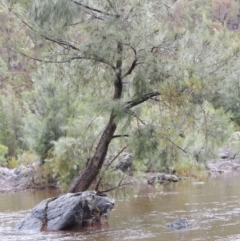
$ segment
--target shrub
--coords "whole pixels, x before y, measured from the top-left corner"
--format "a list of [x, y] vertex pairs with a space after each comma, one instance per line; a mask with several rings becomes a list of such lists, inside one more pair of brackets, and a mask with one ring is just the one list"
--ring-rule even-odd
[[205, 167], [203, 163], [198, 163], [195, 161], [191, 161], [183, 160], [185, 161], [180, 161], [174, 164], [174, 169], [175, 169], [177, 174], [182, 177], [187, 177], [192, 178], [198, 180], [202, 180], [206, 178], [207, 178], [207, 173]]
[[0, 165], [2, 166], [6, 166], [7, 164], [6, 154], [8, 153], [8, 147], [0, 144]]
[[7, 166], [9, 169], [13, 169], [18, 167], [19, 165], [19, 164], [16, 158], [14, 157], [10, 157], [8, 158], [8, 162]]

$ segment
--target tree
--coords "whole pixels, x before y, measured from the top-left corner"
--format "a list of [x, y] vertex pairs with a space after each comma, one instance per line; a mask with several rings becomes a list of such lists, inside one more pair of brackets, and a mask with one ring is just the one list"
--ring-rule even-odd
[[[148, 152], [157, 159], [160, 153], [172, 153], [171, 158], [177, 158], [177, 152], [194, 155], [186, 148], [181, 147], [185, 135], [190, 132], [196, 122], [194, 113], [200, 111], [204, 117], [204, 140], [209, 139], [210, 134], [207, 122], [213, 118], [206, 113], [204, 108], [208, 105], [209, 95], [222, 76], [225, 67], [236, 59], [239, 49], [237, 44], [228, 44], [231, 33], [224, 31], [214, 32], [211, 27], [211, 4], [207, 1], [176, 1], [151, 1], [121, 0], [117, 1], [103, 0], [93, 1], [67, 0], [37, 1], [32, 1], [26, 10], [20, 10], [20, 4], [11, 5], [11, 12], [13, 16], [26, 25], [33, 38], [41, 42], [47, 41], [49, 44], [45, 51], [36, 55], [29, 51], [17, 50], [22, 54], [43, 63], [65, 64], [79, 76], [79, 83], [87, 92], [80, 93], [78, 101], [87, 100], [98, 107], [97, 116], [108, 119], [102, 131], [95, 136], [95, 141], [91, 145], [85, 165], [71, 191], [83, 191], [89, 188], [98, 175], [106, 159], [107, 152], [114, 140], [118, 139], [125, 145], [134, 146], [134, 155], [138, 158], [145, 157]], [[152, 112], [155, 118], [150, 118], [145, 112]], [[86, 126], [92, 126], [94, 121]], [[201, 145], [200, 151], [205, 147]], [[161, 151], [162, 146], [167, 147]]]
[[54, 66], [49, 65], [47, 66], [39, 66], [37, 71], [32, 75], [32, 79], [35, 84], [34, 86], [34, 90], [24, 91], [23, 95], [24, 103], [24, 109], [27, 114], [24, 121], [25, 125], [24, 127], [25, 133], [25, 141], [32, 151], [38, 154], [42, 158], [42, 162], [47, 156], [49, 151], [53, 146], [52, 141], [58, 140], [62, 136], [66, 136], [66, 131], [62, 128], [67, 124], [67, 120], [72, 114], [69, 105], [76, 97], [74, 94], [74, 90], [68, 82], [68, 80], [61, 78], [61, 73], [65, 70], [61, 68], [55, 69]]
[[5, 91], [6, 96], [0, 94], [0, 145], [2, 145], [6, 146], [8, 151], [7, 151], [6, 155], [9, 157], [16, 157], [19, 152], [20, 148], [23, 146], [21, 138], [22, 136], [22, 128], [21, 130], [22, 122], [22, 110], [21, 110], [19, 101], [15, 96], [11, 88], [8, 88], [8, 91], [6, 88]]
[[32, 60], [20, 54], [16, 51], [17, 47], [21, 49], [30, 49], [33, 44], [32, 39], [28, 36], [28, 32], [24, 27], [23, 29], [23, 24], [18, 21], [10, 14], [5, 1], [0, 1], [0, 17], [2, 24], [0, 28], [1, 34], [0, 41], [1, 65], [1, 69], [2, 73], [0, 79], [0, 91], [4, 92], [5, 87], [7, 89], [10, 84], [13, 91], [19, 97], [24, 89], [30, 88], [32, 83], [29, 77], [30, 70], [33, 66]]

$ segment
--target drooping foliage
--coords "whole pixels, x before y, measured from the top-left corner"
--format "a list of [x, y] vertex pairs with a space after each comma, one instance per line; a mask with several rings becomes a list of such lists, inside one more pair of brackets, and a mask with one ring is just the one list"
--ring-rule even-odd
[[[212, 99], [223, 83], [227, 82], [232, 87], [233, 76], [231, 72], [237, 69], [236, 61], [239, 51], [239, 42], [236, 34], [223, 27], [216, 31], [212, 19], [212, 2], [195, 0], [190, 2], [186, 0], [176, 1], [145, 1], [129, 0], [109, 1], [49, 0], [37, 1], [12, 3], [10, 12], [14, 19], [25, 26], [33, 43], [33, 48], [17, 50], [23, 54], [43, 64], [34, 67], [38, 69], [32, 78], [34, 85], [32, 90], [24, 94], [24, 104], [26, 113], [25, 126], [25, 140], [29, 147], [50, 162], [56, 176], [62, 177], [62, 182], [68, 183], [77, 172], [82, 170], [81, 182], [87, 184], [78, 187], [83, 191], [96, 179], [102, 168], [110, 168], [105, 156], [115, 156], [123, 147], [133, 154], [135, 168], [151, 171], [158, 171], [179, 161], [192, 160], [203, 162], [214, 153], [214, 147], [227, 137], [233, 129], [228, 117], [220, 107], [224, 104], [218, 104], [219, 110], [215, 111], [211, 103], [216, 104]], [[39, 47], [34, 51], [35, 46]]]

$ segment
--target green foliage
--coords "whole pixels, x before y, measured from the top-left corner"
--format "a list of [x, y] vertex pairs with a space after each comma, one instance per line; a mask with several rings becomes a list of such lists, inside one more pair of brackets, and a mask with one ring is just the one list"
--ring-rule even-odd
[[233, 151], [233, 152], [238, 154], [239, 153], [240, 141], [240, 132], [238, 131], [235, 132], [231, 135], [229, 139], [226, 143], [228, 145], [226, 145], [229, 149], [229, 150]]
[[[159, 144], [159, 139], [157, 136], [157, 132], [156, 132], [154, 127], [152, 126], [145, 126], [141, 129], [137, 129], [135, 133], [134, 131], [131, 136], [131, 138], [135, 139], [134, 146], [133, 148], [132, 146], [134, 157], [137, 159], [143, 158], [144, 159], [148, 157], [149, 155], [151, 156], [156, 150]], [[130, 142], [131, 144], [131, 139]]]
[[175, 169], [177, 174], [181, 177], [186, 177], [201, 181], [207, 178], [207, 175], [205, 167], [202, 163], [198, 163], [195, 161], [188, 161], [184, 160], [186, 161], [182, 161], [175, 163], [174, 168]]
[[230, 116], [225, 114], [222, 109], [216, 110], [212, 107], [213, 106], [206, 101], [203, 105], [199, 106], [196, 111], [193, 117], [196, 120], [194, 125], [189, 128], [184, 139], [183, 138], [182, 147], [183, 149], [188, 150], [184, 158], [189, 160], [194, 159], [198, 162], [206, 162], [206, 160], [213, 157], [216, 152], [216, 149], [226, 141], [234, 130], [234, 125], [230, 123]]
[[31, 165], [35, 162], [39, 160], [39, 157], [35, 154], [29, 151], [30, 150], [26, 150], [24, 151], [20, 154], [18, 155], [17, 160], [20, 165], [28, 166]]
[[124, 174], [120, 171], [114, 171], [110, 169], [103, 172], [105, 173], [102, 173], [102, 172], [98, 175], [101, 177], [101, 181], [99, 186], [99, 190], [109, 190], [114, 189], [124, 183], [123, 181], [124, 179], [125, 174]]
[[[33, 76], [34, 86], [34, 91], [24, 92], [24, 104], [27, 114], [24, 121], [25, 127], [24, 126], [25, 140], [30, 149], [34, 151], [43, 158], [53, 145], [52, 142], [57, 140], [61, 137], [66, 135], [64, 128], [67, 123], [69, 118], [74, 115], [70, 105], [74, 103], [76, 97], [75, 92], [68, 78], [65, 79], [66, 75], [63, 74], [65, 70], [64, 68], [60, 69], [56, 69], [55, 66], [43, 67]], [[42, 74], [46, 75], [42, 80]]]
[[63, 190], [66, 190], [70, 182], [73, 178], [78, 172], [80, 170], [83, 168], [85, 162], [86, 161], [81, 159], [80, 152], [80, 146], [78, 142], [78, 141], [73, 138], [60, 138], [56, 145], [55, 146], [54, 150], [50, 157], [48, 157], [47, 162], [47, 164], [50, 168], [52, 170], [53, 176], [57, 178], [59, 182], [59, 184]]
[[1, 82], [7, 78], [9, 73], [8, 74], [8, 70], [6, 62], [0, 57], [0, 71], [2, 74], [0, 78], [0, 80]]
[[234, 69], [231, 73], [231, 78], [227, 79], [224, 81], [222, 81], [222, 83], [219, 89], [214, 91], [214, 93], [211, 100], [215, 108], [222, 108], [231, 115], [231, 120], [238, 126], [240, 126], [240, 90], [238, 74], [239, 76], [239, 71], [238, 69]]
[[[133, 153], [134, 163], [137, 170], [139, 169], [147, 171], [166, 171], [166, 168], [172, 167], [174, 164], [183, 160], [192, 161], [196, 161], [199, 163], [205, 163], [208, 159], [213, 158], [216, 152], [216, 149], [226, 141], [234, 130], [234, 126], [230, 122], [230, 116], [225, 114], [222, 109], [216, 110], [207, 101], [200, 105], [194, 105], [188, 101], [189, 105], [185, 105], [185, 109], [180, 108], [177, 104], [174, 108], [174, 104], [172, 100], [172, 109], [175, 108], [175, 112], [169, 112], [169, 109], [160, 108], [156, 105], [152, 109], [146, 108], [141, 115], [138, 116], [142, 118], [142, 122], [146, 122], [150, 117], [152, 123], [151, 128], [146, 128], [146, 126], [141, 123], [144, 133], [144, 135], [139, 128], [133, 133], [129, 139], [129, 151]], [[140, 161], [141, 165], [136, 163]], [[185, 113], [192, 113], [190, 115]]]
[[[115, 156], [119, 146], [126, 146], [133, 155], [135, 170], [148, 171], [159, 171], [183, 160], [189, 162], [195, 160], [200, 164], [212, 156], [216, 146], [222, 143], [234, 128], [229, 122], [229, 117], [225, 103], [217, 104], [220, 98], [211, 98], [228, 91], [220, 91], [225, 80], [233, 92], [234, 88], [231, 81], [235, 78], [232, 73], [239, 68], [236, 62], [239, 51], [239, 39], [232, 33], [223, 28], [219, 31], [212, 31], [212, 3], [205, 0], [184, 1], [124, 1], [89, 1], [83, 2], [61, 0], [43, 1], [34, 0], [29, 3], [23, 2], [11, 6], [35, 31], [26, 38], [26, 42], [36, 47], [40, 42], [48, 41], [41, 50], [24, 49], [24, 41], [19, 44], [22, 51], [38, 59], [42, 64], [36, 65], [37, 71], [32, 75], [33, 89], [23, 94], [25, 116], [24, 123], [24, 139], [27, 147], [45, 159], [62, 186], [68, 185], [70, 181], [94, 154], [99, 142], [111, 132], [120, 138], [107, 138], [100, 158], [106, 154], [105, 146], [109, 155]], [[110, 171], [105, 174], [104, 183], [116, 181], [120, 176]], [[107, 127], [109, 116], [114, 117], [114, 124]], [[233, 114], [238, 114], [238, 109], [231, 110]], [[229, 105], [233, 107], [236, 96]], [[215, 111], [210, 102], [214, 103]], [[52, 63], [47, 66], [44, 62]]]
[[10, 157], [8, 160], [8, 162], [7, 167], [11, 169], [17, 168], [19, 165], [18, 160], [14, 157]]
[[22, 128], [21, 130], [22, 122], [22, 112], [19, 101], [15, 96], [13, 92], [12, 92], [10, 88], [7, 92], [6, 90], [7, 95], [0, 95], [0, 143], [8, 147], [8, 156], [15, 156], [19, 153], [18, 152], [22, 145], [21, 136], [22, 138]]

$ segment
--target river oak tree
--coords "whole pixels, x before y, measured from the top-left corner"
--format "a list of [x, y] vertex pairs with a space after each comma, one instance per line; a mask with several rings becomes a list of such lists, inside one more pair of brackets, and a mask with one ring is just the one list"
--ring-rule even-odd
[[[154, 156], [162, 145], [166, 145], [170, 148], [161, 153], [163, 158], [171, 148], [172, 153], [181, 152], [186, 155], [190, 153], [198, 160], [201, 153], [207, 146], [210, 136], [215, 137], [216, 133], [223, 135], [226, 131], [218, 127], [218, 122], [213, 120], [214, 113], [207, 111], [209, 96], [219, 81], [225, 78], [227, 66], [236, 60], [239, 50], [238, 44], [228, 44], [232, 34], [224, 30], [218, 31], [212, 26], [211, 13], [211, 5], [210, 1], [130, 0], [34, 0], [29, 2], [6, 1], [10, 13], [17, 19], [25, 25], [35, 42], [39, 41], [44, 47], [42, 51], [35, 54], [24, 49], [17, 50], [22, 54], [43, 63], [56, 64], [68, 66], [78, 74], [78, 79], [83, 82], [79, 89], [89, 86], [87, 92], [80, 92], [78, 97], [79, 103], [87, 98], [100, 110], [97, 115], [109, 116], [99, 135], [95, 135], [95, 140], [76, 181], [69, 191], [74, 192], [83, 191], [89, 188], [103, 167], [110, 145], [116, 138], [123, 139], [125, 144], [132, 150], [136, 158], [148, 155]], [[205, 144], [199, 147], [197, 152], [189, 147], [193, 141], [193, 137], [186, 141], [185, 136], [190, 136], [194, 130], [201, 131], [201, 138]], [[152, 108], [153, 118], [147, 117]], [[198, 127], [194, 124], [201, 115]], [[140, 112], [143, 105], [145, 112]]]

